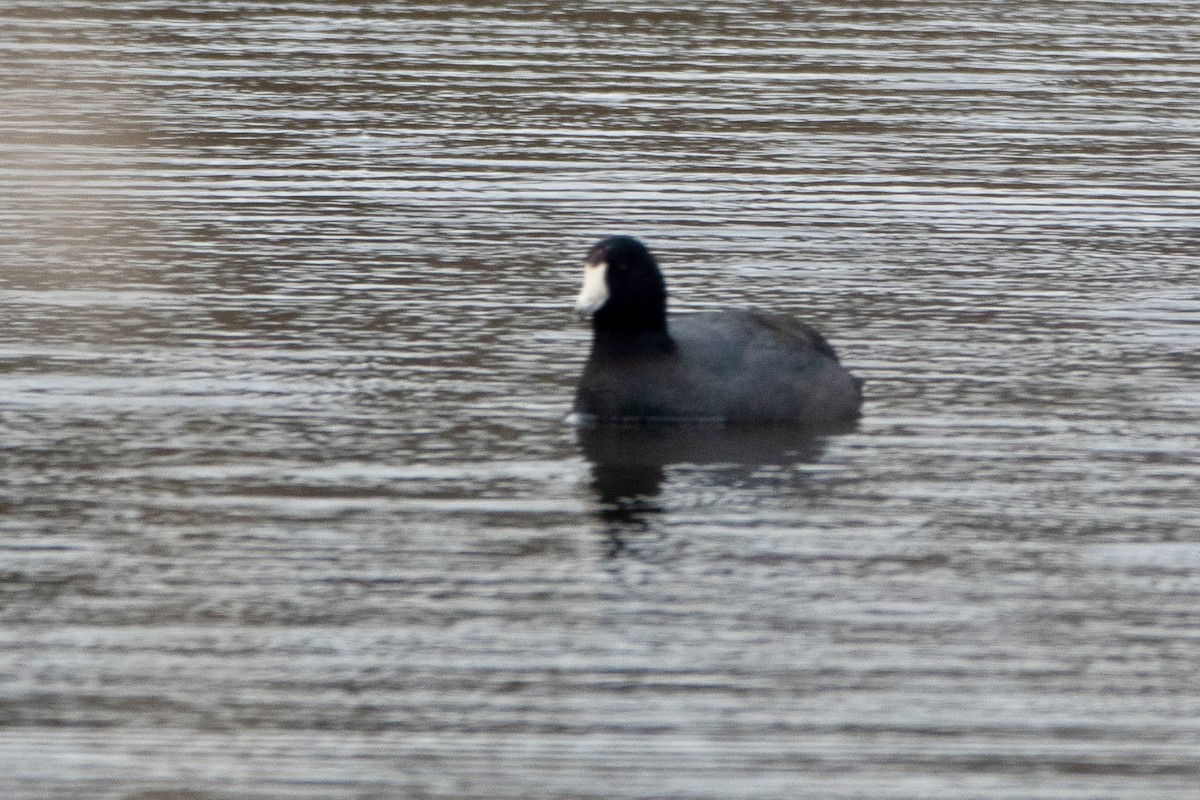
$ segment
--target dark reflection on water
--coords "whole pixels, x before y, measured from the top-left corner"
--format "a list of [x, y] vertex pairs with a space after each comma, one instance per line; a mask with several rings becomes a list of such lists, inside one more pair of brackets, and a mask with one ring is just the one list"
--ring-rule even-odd
[[[639, 541], [655, 534], [655, 522], [666, 510], [658, 501], [668, 467], [675, 465], [718, 467], [724, 481], [751, 491], [769, 491], [780, 483], [776, 474], [762, 475], [762, 466], [787, 467], [815, 463], [823, 452], [825, 440], [833, 431], [816, 432], [793, 426], [653, 425], [581, 427], [578, 432], [578, 444], [591, 465], [592, 487], [598, 501], [597, 514], [609, 543], [608, 558], [637, 551]], [[852, 423], [839, 432], [849, 432], [858, 426]]]

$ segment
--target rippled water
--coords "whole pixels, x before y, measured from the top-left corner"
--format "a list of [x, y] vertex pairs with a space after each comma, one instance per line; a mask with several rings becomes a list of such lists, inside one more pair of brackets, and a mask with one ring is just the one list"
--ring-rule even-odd
[[[0, 10], [0, 487], [0, 788], [4, 797], [193, 800], [200, 798], [1195, 798], [1200, 790], [1200, 459], [1197, 455], [1200, 202], [1200, 6], [1193, 2], [842, 3], [794, 8], [729, 0], [695, 10], [662, 4], [233, 2], [12, 2]], [[815, 440], [764, 430], [576, 432], [564, 423], [589, 334], [568, 312], [586, 247], [605, 233], [635, 233], [659, 252], [678, 312], [728, 305], [773, 306], [816, 322], [869, 385], [865, 418], [855, 432]]]

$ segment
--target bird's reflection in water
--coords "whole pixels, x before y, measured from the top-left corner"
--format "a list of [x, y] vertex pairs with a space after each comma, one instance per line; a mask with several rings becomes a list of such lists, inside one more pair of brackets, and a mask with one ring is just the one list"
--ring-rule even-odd
[[661, 496], [664, 477], [671, 466], [725, 467], [732, 482], [743, 488], [751, 486], [762, 466], [784, 466], [813, 463], [820, 458], [830, 434], [852, 431], [853, 424], [840, 429], [815, 431], [791, 426], [654, 425], [580, 427], [577, 442], [592, 465], [592, 484], [598, 503], [596, 513], [607, 541], [607, 556], [616, 557], [626, 554], [645, 556], [665, 537], [664, 514], [666, 507]]

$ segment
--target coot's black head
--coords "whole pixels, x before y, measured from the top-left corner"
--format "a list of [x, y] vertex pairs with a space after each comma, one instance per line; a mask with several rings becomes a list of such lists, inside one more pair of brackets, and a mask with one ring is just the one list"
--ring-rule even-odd
[[576, 302], [576, 309], [580, 314], [592, 315], [596, 329], [634, 332], [666, 330], [666, 292], [663, 277], [652, 254], [639, 240], [627, 236], [614, 236], [602, 240], [592, 247], [587, 255], [583, 287]]

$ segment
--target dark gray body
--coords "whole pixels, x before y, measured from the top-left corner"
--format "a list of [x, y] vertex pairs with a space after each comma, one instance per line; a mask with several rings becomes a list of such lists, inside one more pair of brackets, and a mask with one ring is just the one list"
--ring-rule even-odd
[[647, 335], [644, 342], [632, 337], [617, 347], [603, 347], [596, 341], [578, 389], [575, 410], [587, 420], [602, 422], [660, 421], [789, 422], [823, 427], [856, 419], [862, 402], [861, 383], [841, 366], [835, 352], [815, 329], [787, 316], [740, 310], [676, 316], [669, 320], [669, 339]]

